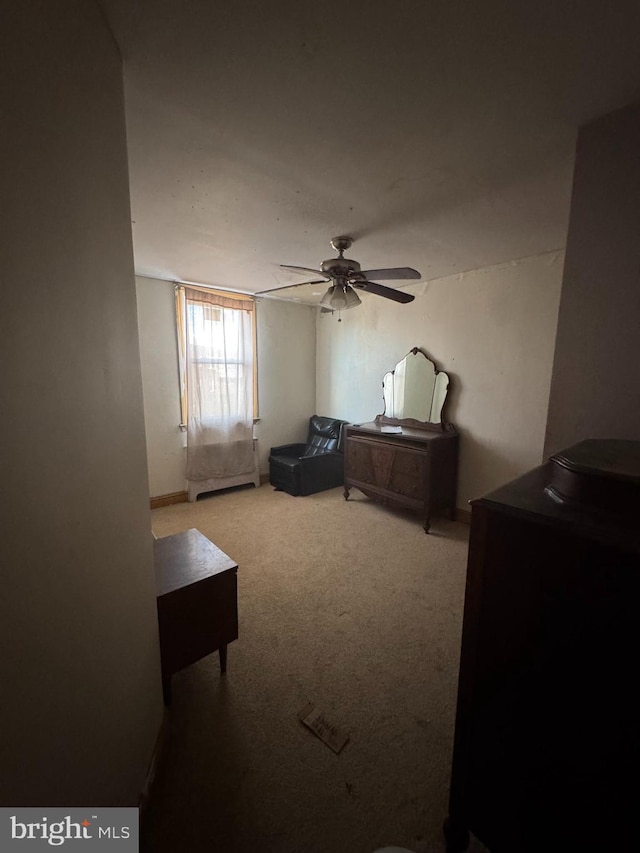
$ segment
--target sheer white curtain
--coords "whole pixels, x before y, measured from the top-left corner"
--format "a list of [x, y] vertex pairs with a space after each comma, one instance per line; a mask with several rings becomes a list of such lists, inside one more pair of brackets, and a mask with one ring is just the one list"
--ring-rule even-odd
[[187, 457], [186, 476], [188, 480], [203, 480], [215, 477], [230, 477], [248, 472], [254, 469], [253, 444], [253, 345], [253, 301], [235, 299], [184, 287], [185, 360], [187, 412]]

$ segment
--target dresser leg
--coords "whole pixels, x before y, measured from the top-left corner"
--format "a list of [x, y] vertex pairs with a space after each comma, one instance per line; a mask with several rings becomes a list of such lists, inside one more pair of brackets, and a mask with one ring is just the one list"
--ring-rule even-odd
[[427, 516], [424, 523], [424, 529], [426, 534], [429, 534], [430, 528], [430, 518], [431, 517]]
[[467, 849], [470, 839], [468, 830], [464, 827], [457, 824], [450, 816], [445, 819], [443, 826], [443, 831], [446, 842], [446, 849], [447, 853], [462, 853]]
[[222, 645], [219, 650], [220, 668], [221, 674], [225, 674], [227, 667], [227, 645]]
[[344, 496], [345, 500], [349, 500], [350, 488], [345, 485], [344, 490]]

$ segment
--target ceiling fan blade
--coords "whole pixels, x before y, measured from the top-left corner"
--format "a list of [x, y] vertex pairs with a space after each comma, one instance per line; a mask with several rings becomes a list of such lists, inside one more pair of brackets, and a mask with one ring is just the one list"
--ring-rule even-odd
[[412, 268], [405, 267], [403, 268], [394, 268], [371, 270], [365, 270], [361, 273], [369, 279], [396, 280], [406, 280], [408, 279], [417, 280], [422, 278], [421, 273]]
[[[288, 265], [280, 265], [281, 268], [294, 271], [306, 273], [311, 273], [315, 275], [325, 275], [322, 271], [314, 269], [304, 267]], [[329, 276], [325, 276], [325, 279], [329, 280]]]
[[259, 291], [254, 295], [259, 295], [292, 288], [306, 285], [310, 285], [321, 284], [325, 285], [328, 283], [326, 279], [321, 279], [319, 280], [314, 280], [282, 285], [278, 287], [260, 291]]
[[375, 282], [366, 281], [352, 282], [352, 287], [363, 290], [367, 292], [387, 298], [400, 303], [408, 303], [414, 300], [415, 296], [406, 292], [397, 290]]

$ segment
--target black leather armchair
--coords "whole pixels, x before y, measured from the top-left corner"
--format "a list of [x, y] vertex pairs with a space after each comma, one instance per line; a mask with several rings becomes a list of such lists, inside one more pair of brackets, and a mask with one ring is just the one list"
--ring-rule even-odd
[[342, 428], [346, 421], [315, 415], [310, 418], [307, 442], [292, 444], [271, 448], [269, 459], [270, 482], [276, 489], [285, 491], [294, 496], [311, 494], [344, 484], [344, 459], [342, 451]]

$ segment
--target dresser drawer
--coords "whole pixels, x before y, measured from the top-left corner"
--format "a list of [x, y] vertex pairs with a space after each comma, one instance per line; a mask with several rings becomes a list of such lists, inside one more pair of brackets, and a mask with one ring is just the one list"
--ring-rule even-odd
[[396, 454], [392, 467], [389, 489], [395, 493], [424, 501], [427, 488], [427, 453], [401, 452]]
[[345, 449], [345, 476], [351, 478], [367, 483], [374, 483], [375, 479], [371, 449], [372, 442], [355, 438], [348, 438]]
[[374, 485], [383, 489], [418, 500], [423, 501], [427, 484], [426, 472], [427, 468], [427, 450], [408, 448], [372, 439], [350, 438], [347, 443], [345, 462], [345, 473], [347, 478]]

